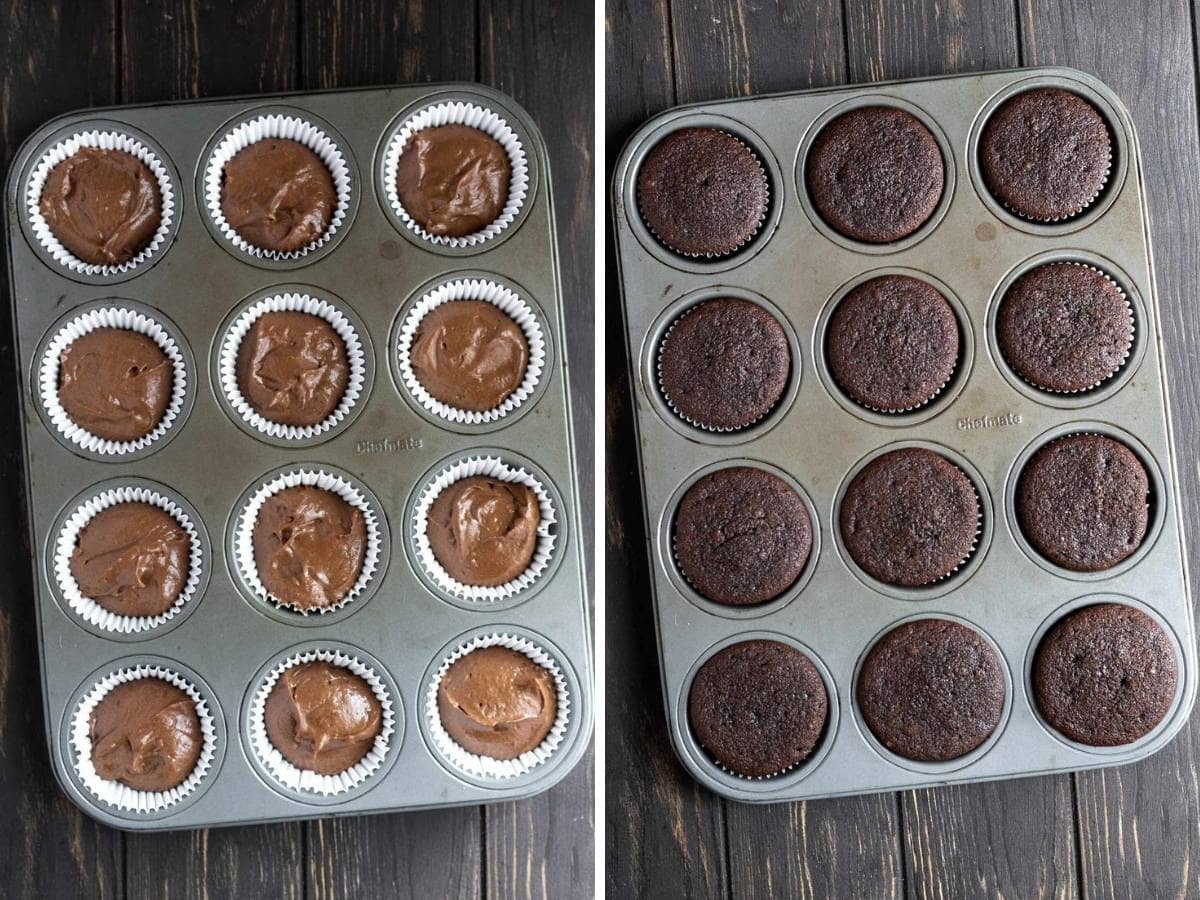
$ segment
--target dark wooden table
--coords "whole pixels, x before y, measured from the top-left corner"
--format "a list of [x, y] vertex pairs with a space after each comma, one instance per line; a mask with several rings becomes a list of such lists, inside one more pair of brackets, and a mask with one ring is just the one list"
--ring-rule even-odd
[[[653, 624], [617, 286], [610, 273], [607, 303], [608, 434], [607, 559], [607, 879], [616, 896], [854, 897], [1200, 897], [1200, 715], [1168, 748], [1142, 763], [1105, 771], [846, 799], [756, 807], [723, 801], [691, 782], [670, 751], [660, 697]], [[1200, 145], [1197, 134], [1196, 11], [1187, 0], [1042, 2], [1031, 0], [824, 0], [778, 4], [751, 0], [608, 0], [607, 159], [613, 161], [628, 134], [653, 113], [680, 103], [829, 85], [1046, 64], [1070, 65], [1095, 73], [1120, 95], [1132, 112], [1142, 144], [1186, 520], [1194, 532], [1200, 513], [1196, 430], [1200, 420], [1200, 316], [1198, 238], [1200, 234]], [[1195, 540], [1188, 558], [1192, 572], [1200, 571]]]
[[[183, 0], [112, 0], [85, 2], [14, 2], [6, 5], [0, 30], [0, 161], [5, 171], [21, 141], [44, 120], [83, 106], [407, 82], [476, 80], [510, 93], [531, 113], [547, 141], [552, 165], [572, 366], [577, 442], [585, 487], [592, 483], [593, 447], [593, 12], [588, 4], [440, 2], [187, 2]], [[157, 835], [127, 834], [100, 826], [73, 806], [53, 783], [44, 735], [27, 541], [22, 516], [18, 405], [9, 315], [0, 313], [0, 569], [6, 576], [0, 595], [0, 896], [11, 898], [122, 897], [590, 897], [593, 878], [593, 765], [590, 758], [557, 787], [530, 801], [444, 811]], [[591, 498], [584, 498], [583, 521], [592, 522]]]

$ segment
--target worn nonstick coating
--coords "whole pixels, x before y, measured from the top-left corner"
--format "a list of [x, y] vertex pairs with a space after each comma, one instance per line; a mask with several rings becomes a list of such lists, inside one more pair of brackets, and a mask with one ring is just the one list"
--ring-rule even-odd
[[[529, 117], [508, 97], [476, 84], [437, 84], [85, 110], [46, 123], [23, 144], [9, 175], [7, 197], [9, 272], [22, 392], [28, 511], [47, 728], [53, 768], [67, 795], [93, 817], [120, 828], [161, 830], [472, 804], [530, 796], [562, 779], [584, 754], [591, 728], [591, 659], [561, 298], [548, 162], [544, 142]], [[107, 297], [136, 301], [174, 321], [191, 352], [195, 402], [170, 439], [142, 458], [98, 462], [65, 448], [42, 416], [36, 392], [37, 348], [60, 316]], [[298, 448], [278, 446], [244, 432], [223, 408], [211, 365], [212, 347], [228, 314], [248, 298], [279, 285], [328, 292], [358, 314], [373, 348], [373, 376], [353, 422], [326, 441]], [[55, 521], [79, 494], [97, 484], [138, 478], [165, 485], [191, 503], [208, 533], [209, 585], [183, 619], [138, 640], [97, 633], [56, 600], [48, 565]], [[228, 558], [226, 544], [236, 503], [244, 491], [281, 466], [304, 463], [332, 466], [359, 480], [379, 497], [390, 533], [387, 569], [372, 596], [327, 619], [272, 616], [247, 595]], [[121, 279], [73, 278], [38, 254], [22, 226], [24, 179], [47, 145], [94, 124], [133, 128], [149, 137], [177, 171], [178, 234], [157, 262]], [[539, 395], [516, 414], [491, 427], [454, 429], [420, 414], [394, 378], [389, 336], [401, 307], [432, 284], [456, 274], [483, 274], [517, 286], [540, 309], [551, 347]], [[295, 799], [251, 765], [243, 706], [260, 668], [289, 651], [330, 644], [356, 649], [379, 663], [398, 690], [398, 730], [384, 768], [365, 788], [332, 798]], [[334, 246], [298, 263], [251, 264], [231, 253], [211, 230], [198, 188], [207, 148], [235, 122], [261, 111], [286, 111], [327, 123], [344, 142], [353, 180], [351, 214]], [[175, 665], [207, 685], [219, 720], [219, 771], [209, 775], [195, 797], [152, 816], [120, 812], [95, 801], [75, 780], [65, 727], [79, 693], [111, 669], [149, 656]], [[543, 474], [561, 504], [557, 560], [533, 590], [490, 607], [451, 604], [430, 590], [414, 568], [410, 522], [411, 499], [429, 472], [444, 462], [488, 450]], [[426, 103], [466, 100], [498, 111], [520, 135], [531, 165], [531, 190], [516, 224], [475, 252], [432, 249], [394, 227], [377, 186], [385, 136], [397, 120]], [[495, 632], [531, 637], [553, 652], [566, 673], [574, 706], [565, 742], [548, 762], [519, 778], [485, 784], [452, 773], [433, 752], [420, 722], [427, 674], [462, 637]]]
[[[663, 690], [672, 744], [695, 779], [723, 796], [751, 803], [795, 800], [1050, 773], [1129, 762], [1157, 751], [1180, 730], [1196, 698], [1196, 655], [1139, 148], [1130, 115], [1112, 91], [1088, 73], [1050, 67], [876, 84], [692, 105], [663, 112], [634, 133], [616, 164], [613, 203], [657, 622]], [[991, 641], [1006, 665], [1009, 703], [992, 740], [961, 759], [939, 764], [916, 763], [890, 754], [870, 735], [853, 700], [856, 671], [871, 643], [902, 620], [946, 616], [976, 627]], [[1133, 745], [1111, 749], [1082, 747], [1055, 734], [1036, 713], [1028, 676], [1034, 649], [1047, 628], [1073, 608], [1104, 600], [1132, 603], [1159, 619], [1174, 640], [1179, 658], [1179, 686], [1170, 713], [1157, 729]], [[671, 559], [672, 515], [687, 486], [708, 470], [738, 463], [774, 466], [799, 484], [816, 511], [820, 542], [801, 587], [762, 607], [731, 609], [708, 602], [687, 585]], [[927, 445], [952, 458], [976, 480], [985, 512], [977, 553], [959, 572], [929, 589], [901, 590], [876, 583], [849, 561], [836, 528], [837, 500], [854, 470], [886, 448]], [[926, 228], [896, 245], [866, 246], [837, 237], [817, 216], [803, 186], [804, 153], [822, 125], [849, 108], [880, 103], [901, 105], [930, 125], [948, 160], [947, 197]], [[1013, 518], [1012, 485], [1027, 455], [1050, 438], [1078, 430], [1119, 436], [1142, 456], [1152, 480], [1151, 530], [1139, 554], [1109, 572], [1088, 576], [1055, 569], [1026, 545]], [[772, 637], [798, 645], [817, 663], [827, 682], [832, 708], [823, 743], [808, 762], [780, 777], [754, 781], [727, 774], [697, 745], [687, 722], [687, 695], [695, 669], [717, 649], [751, 637]], [[961, 375], [930, 406], [901, 417], [868, 412], [838, 393], [824, 366], [822, 335], [830, 308], [864, 276], [906, 271], [939, 285], [965, 318]], [[1001, 361], [991, 334], [993, 309], [1011, 278], [1032, 264], [1065, 258], [1099, 265], [1123, 283], [1137, 315], [1137, 343], [1124, 371], [1098, 391], [1049, 397], [1020, 382]], [[707, 435], [674, 416], [657, 389], [654, 363], [659, 339], [678, 315], [699, 299], [730, 295], [760, 301], [780, 315], [800, 357], [793, 392], [770, 417], [742, 432]], [[974, 164], [974, 143], [988, 113], [1013, 92], [1039, 85], [1059, 85], [1083, 95], [1104, 111], [1114, 135], [1116, 154], [1107, 189], [1078, 220], [1054, 226], [1022, 222], [991, 200]], [[773, 208], [759, 237], [734, 257], [713, 261], [685, 259], [660, 246], [639, 219], [633, 190], [640, 160], [663, 135], [686, 125], [710, 125], [732, 131], [759, 152], [772, 183]]]

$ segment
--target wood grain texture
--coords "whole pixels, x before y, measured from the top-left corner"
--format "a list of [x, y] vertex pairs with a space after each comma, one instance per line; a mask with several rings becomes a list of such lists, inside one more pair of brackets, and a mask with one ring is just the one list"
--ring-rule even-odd
[[[606, 882], [611, 896], [679, 897], [716, 897], [728, 894], [722, 802], [686, 776], [669, 746], [662, 704], [648, 574], [643, 510], [641, 505], [633, 418], [621, 320], [621, 307], [611, 235], [606, 233], [607, 290], [605, 436], [607, 470], [605, 507], [607, 740], [606, 749]], [[648, 116], [675, 103], [670, 9], [666, 0], [609, 0], [606, 17], [606, 155], [610, 168], [603, 181], [606, 192], [611, 183], [611, 167], [628, 135]]]
[[[98, 825], [69, 802], [56, 785], [50, 771], [43, 715], [27, 535], [24, 522], [18, 395], [11, 317], [0, 315], [0, 417], [0, 563], [6, 582], [0, 594], [0, 805], [6, 823], [0, 827], [0, 884], [6, 897], [119, 897], [124, 880], [122, 834]], [[5, 3], [0, 34], [0, 166], [5, 172], [24, 137], [51, 115], [84, 106], [114, 102], [117, 91], [116, 41], [111, 25], [98, 27], [71, 14], [69, 3]], [[94, 5], [97, 21], [112, 23], [112, 3]], [[0, 261], [0, 278], [7, 285], [5, 263]]]
[[[1076, 66], [1097, 75], [1116, 91], [1131, 112], [1141, 145], [1168, 372], [1185, 520], [1195, 529], [1200, 488], [1195, 424], [1200, 416], [1200, 371], [1194, 349], [1200, 339], [1200, 308], [1195, 301], [1196, 272], [1200, 270], [1200, 146], [1197, 141], [1197, 107], [1193, 12], [1184, 0], [1144, 5], [1134, 22], [1126, 5], [1115, 1], [1075, 2], [1053, 5], [1021, 3], [1021, 27], [1026, 63]], [[1179, 897], [1200, 895], [1200, 789], [1196, 774], [1200, 748], [1200, 720], [1194, 716], [1182, 735], [1154, 757], [1133, 765], [1075, 775], [1080, 838], [1082, 889], [1087, 897]], [[1187, 556], [1192, 573], [1198, 572], [1200, 549], [1193, 539]]]

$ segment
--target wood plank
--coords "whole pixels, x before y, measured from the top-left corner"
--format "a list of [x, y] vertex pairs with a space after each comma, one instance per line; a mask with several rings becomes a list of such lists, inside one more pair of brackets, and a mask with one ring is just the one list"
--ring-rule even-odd
[[[297, 12], [293, 4], [256, 0], [250, 3], [212, 3], [195, 0], [129, 0], [123, 6], [122, 23], [124, 102], [146, 102], [288, 90], [297, 87]], [[304, 829], [299, 823], [255, 827], [127, 836], [126, 888], [130, 897], [264, 896], [300, 897], [304, 883]]]
[[[483, 814], [477, 806], [438, 811], [317, 821], [306, 824], [308, 897], [318, 898], [381, 895], [401, 897], [469, 897], [481, 894], [483, 865]], [[380, 0], [340, 2], [306, 2], [301, 12], [301, 89], [349, 87], [410, 81], [475, 80], [477, 28], [473, 4], [426, 2], [396, 4]], [[430, 860], [454, 860], [452, 865], [430, 865]]]
[[[1026, 63], [1072, 65], [1096, 74], [1116, 91], [1131, 111], [1141, 145], [1169, 379], [1185, 519], [1197, 521], [1200, 473], [1195, 464], [1197, 426], [1200, 421], [1200, 375], [1193, 349], [1200, 340], [1200, 308], [1195, 301], [1195, 273], [1200, 270], [1200, 147], [1197, 140], [1197, 105], [1193, 13], [1186, 0], [1172, 0], [1139, 6], [1135, 18], [1125, 2], [1080, 0], [1051, 5], [1023, 1], [1019, 7]], [[1200, 787], [1195, 776], [1200, 755], [1200, 720], [1194, 716], [1182, 735], [1157, 755], [1141, 763], [1075, 776], [1080, 833], [1082, 890], [1089, 897], [1178, 897], [1200, 895]], [[1199, 571], [1200, 547], [1193, 541], [1188, 554], [1191, 572]]]
[[[0, 891], [11, 897], [119, 897], [124, 882], [122, 833], [96, 823], [68, 801], [53, 779], [46, 742], [31, 580], [30, 551], [24, 515], [22, 455], [19, 426], [19, 380], [16, 376], [11, 316], [0, 315], [0, 479], [0, 570], [6, 573], [5, 589], [0, 595], [0, 805], [10, 824], [0, 830]], [[118, 92], [112, 3], [95, 4], [86, 14], [61, 2], [35, 4], [5, 3], [4, 27], [0, 32], [0, 168], [6, 171], [22, 140], [46, 119], [79, 107], [113, 103]], [[7, 295], [7, 275], [0, 261], [0, 280]]]
[[[478, 80], [513, 96], [531, 115], [544, 137], [551, 163], [563, 298], [568, 323], [563, 335], [572, 372], [571, 393], [578, 472], [588, 473], [594, 470], [594, 305], [594, 158], [594, 70], [592, 49], [593, 9], [589, 3], [546, 4], [529, 0], [506, 0], [479, 5]], [[590, 756], [559, 786], [532, 799], [484, 808], [487, 897], [591, 897], [593, 889], [594, 852], [593, 767]], [[586, 529], [595, 518], [590, 477], [581, 477], [580, 514]], [[594, 568], [594, 548], [585, 543], [589, 571]]]
[[[606, 881], [613, 896], [660, 897], [716, 897], [728, 894], [723, 814], [719, 800], [686, 776], [670, 749], [660, 696], [654, 621], [649, 595], [649, 571], [625, 346], [621, 329], [622, 314], [611, 235], [607, 233], [606, 350], [606, 598]], [[606, 158], [610, 167], [604, 182], [606, 197], [612, 174], [611, 168], [625, 140], [647, 117], [675, 103], [669, 8], [666, 1], [608, 0], [606, 15]]]
[[[920, 897], [1010, 896], [1015, 897], [1073, 896], [1075, 892], [1074, 816], [1069, 776], [906, 792], [900, 795], [903, 826], [907, 894]], [[846, 0], [847, 37], [852, 80], [878, 81], [1014, 67], [1019, 63], [1015, 10], [1010, 0], [976, 0], [947, 4], [932, 0]]]

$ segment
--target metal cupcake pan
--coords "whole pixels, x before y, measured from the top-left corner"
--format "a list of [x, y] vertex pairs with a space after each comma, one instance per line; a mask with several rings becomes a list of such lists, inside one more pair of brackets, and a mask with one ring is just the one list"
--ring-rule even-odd
[[[1193, 706], [1197, 688], [1196, 653], [1141, 163], [1134, 126], [1121, 101], [1103, 83], [1081, 71], [1049, 67], [818, 90], [685, 106], [658, 114], [633, 135], [618, 159], [613, 184], [613, 210], [636, 419], [664, 698], [672, 745], [696, 780], [723, 796], [747, 802], [788, 801], [1061, 772], [1129, 762], [1156, 752], [1179, 731]], [[1008, 702], [992, 740], [961, 759], [933, 766], [902, 759], [883, 749], [864, 726], [854, 697], [857, 668], [872, 642], [903, 620], [948, 617], [976, 629], [996, 648], [1005, 669]], [[1048, 627], [1073, 608], [1104, 600], [1131, 603], [1159, 620], [1176, 646], [1180, 675], [1175, 699], [1165, 720], [1145, 738], [1121, 748], [1088, 748], [1065, 739], [1041, 721], [1028, 677], [1037, 644]], [[842, 551], [837, 524], [838, 499], [851, 473], [880, 451], [917, 443], [939, 451], [965, 469], [979, 491], [984, 516], [975, 553], [955, 574], [924, 589], [900, 589], [874, 583]], [[687, 485], [714, 468], [751, 464], [784, 473], [814, 510], [814, 551], [797, 587], [761, 607], [726, 608], [699, 597], [676, 568], [671, 551], [674, 513]], [[850, 108], [879, 104], [900, 105], [931, 125], [947, 161], [947, 195], [923, 229], [895, 245], [867, 245], [829, 235], [805, 194], [804, 153], [822, 124]], [[802, 648], [826, 678], [831, 710], [822, 743], [806, 763], [773, 779], [751, 780], [724, 772], [696, 742], [687, 720], [687, 693], [698, 665], [723, 645], [757, 637], [773, 637]], [[1014, 518], [1012, 487], [1027, 455], [1054, 436], [1077, 431], [1104, 432], [1125, 441], [1146, 463], [1153, 495], [1150, 524], [1143, 546], [1128, 562], [1093, 576], [1057, 569], [1028, 548]], [[960, 319], [960, 360], [955, 376], [935, 401], [908, 414], [873, 413], [839, 392], [823, 361], [823, 333], [833, 304], [864, 277], [896, 272], [923, 277], [944, 291]], [[1045, 394], [1019, 381], [1001, 358], [992, 335], [996, 305], [1010, 281], [1036, 264], [1068, 258], [1097, 266], [1119, 281], [1134, 307], [1137, 340], [1123, 370], [1091, 393]], [[1013, 92], [1044, 85], [1063, 86], [1094, 103], [1110, 123], [1115, 157], [1108, 183], [1095, 204], [1076, 219], [1053, 225], [1023, 221], [990, 198], [975, 162], [977, 137], [988, 114]], [[657, 344], [678, 315], [698, 300], [726, 295], [756, 300], [781, 319], [794, 353], [791, 382], [778, 408], [744, 431], [713, 434], [690, 425], [672, 411], [656, 385]], [[759, 154], [771, 180], [772, 209], [760, 234], [738, 254], [714, 260], [685, 259], [659, 244], [638, 215], [634, 189], [639, 165], [656, 142], [676, 128], [711, 125], [734, 133]]]
[[[67, 795], [94, 818], [119, 828], [162, 830], [474, 804], [532, 796], [563, 778], [584, 754], [591, 728], [591, 651], [563, 322], [547, 152], [534, 123], [510, 98], [480, 85], [454, 83], [84, 110], [47, 122], [23, 144], [9, 173], [6, 199], [9, 272], [23, 411], [27, 506], [47, 733], [53, 770]], [[551, 351], [535, 391], [514, 414], [483, 425], [458, 424], [425, 414], [396, 377], [393, 343], [399, 317], [431, 286], [460, 277], [488, 277], [519, 292], [536, 312]], [[46, 345], [64, 322], [88, 309], [120, 306], [153, 315], [180, 345], [189, 376], [178, 418], [160, 439], [132, 454], [101, 456], [63, 438], [48, 418], [39, 397], [38, 370]], [[118, 633], [87, 623], [72, 610], [55, 583], [53, 554], [58, 532], [80, 502], [102, 491], [127, 485], [154, 488], [183, 507], [202, 535], [204, 569], [197, 592], [169, 622], [145, 632]], [[232, 556], [237, 514], [248, 493], [289, 469], [322, 469], [360, 487], [382, 514], [379, 565], [360, 597], [333, 613], [306, 617], [270, 606], [246, 585]], [[188, 797], [155, 812], [126, 812], [95, 799], [75, 771], [69, 729], [78, 700], [105, 674], [148, 660], [171, 667], [198, 686], [216, 720], [217, 749], [212, 768]], [[70, 135], [92, 129], [129, 131], [162, 159], [175, 185], [175, 218], [165, 244], [133, 270], [107, 277], [71, 271], [46, 251], [27, 222], [26, 181], [46, 150]], [[545, 485], [556, 507], [557, 534], [551, 563], [530, 588], [498, 604], [471, 603], [444, 596], [420, 569], [409, 520], [415, 498], [431, 474], [460, 459], [484, 454], [525, 466]], [[274, 438], [244, 423], [222, 392], [218, 367], [221, 338], [235, 316], [263, 295], [307, 291], [332, 303], [352, 322], [367, 356], [362, 394], [346, 417], [324, 433], [297, 442]], [[273, 112], [299, 116], [328, 130], [344, 155], [352, 182], [347, 214], [333, 238], [300, 259], [258, 259], [235, 248], [214, 224], [204, 202], [204, 171], [209, 152], [233, 126]], [[395, 726], [383, 764], [358, 787], [327, 797], [281, 788], [252, 750], [245, 711], [264, 672], [288, 655], [321, 648], [359, 655], [393, 694]], [[568, 684], [572, 713], [561, 742], [550, 758], [525, 774], [501, 780], [466, 777], [439, 756], [422, 721], [427, 680], [450, 648], [488, 633], [529, 638], [554, 656]], [[386, 206], [381, 158], [389, 136], [411, 115], [429, 104], [470, 102], [499, 113], [518, 135], [528, 162], [528, 192], [514, 220], [497, 235], [468, 248], [437, 246], [409, 233]]]

